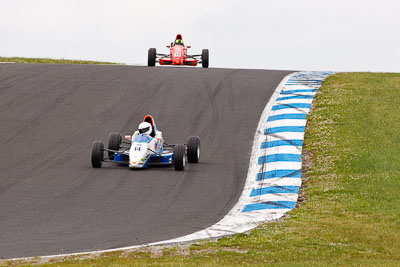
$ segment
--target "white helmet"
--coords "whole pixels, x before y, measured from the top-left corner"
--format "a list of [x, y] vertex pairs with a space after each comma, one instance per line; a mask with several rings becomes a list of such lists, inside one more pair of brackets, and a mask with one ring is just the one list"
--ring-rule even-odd
[[138, 127], [140, 135], [141, 134], [143, 134], [150, 135], [152, 131], [152, 127], [150, 123], [146, 122], [141, 122], [143, 123], [140, 123]]

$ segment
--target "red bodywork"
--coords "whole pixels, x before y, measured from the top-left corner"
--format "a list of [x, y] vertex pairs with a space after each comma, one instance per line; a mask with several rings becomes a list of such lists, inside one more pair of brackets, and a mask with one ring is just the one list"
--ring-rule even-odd
[[[169, 57], [161, 58], [159, 60], [159, 64], [162, 65], [182, 65], [197, 66], [198, 61], [196, 59], [192, 58], [188, 58], [187, 53], [187, 48], [190, 48], [183, 45], [180, 45], [176, 44], [178, 45], [167, 46], [170, 47], [170, 53]], [[176, 40], [178, 39], [182, 40], [182, 37], [179, 33], [176, 38]]]

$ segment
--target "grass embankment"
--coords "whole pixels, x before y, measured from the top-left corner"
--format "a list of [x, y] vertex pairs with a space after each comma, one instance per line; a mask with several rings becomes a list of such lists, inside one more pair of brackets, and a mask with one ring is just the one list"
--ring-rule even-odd
[[109, 253], [97, 258], [85, 259], [74, 258], [47, 264], [68, 265], [141, 265], [145, 264], [166, 265], [222, 265], [326, 266], [330, 265], [353, 266], [400, 266], [400, 74], [356, 73], [335, 74], [328, 78], [317, 95], [314, 110], [310, 116], [306, 132], [305, 151], [312, 156], [313, 164], [307, 171], [306, 193], [307, 201], [290, 213], [290, 218], [261, 226], [247, 235], [241, 234], [223, 238], [216, 242], [202, 242], [185, 248], [179, 247], [162, 249], [155, 252], [155, 249], [143, 249], [139, 251]]
[[12, 57], [0, 57], [0, 62], [4, 62], [23, 63], [33, 63], [54, 64], [116, 64], [118, 63], [102, 62], [96, 61], [76, 60], [59, 59], [41, 58], [32, 58]]

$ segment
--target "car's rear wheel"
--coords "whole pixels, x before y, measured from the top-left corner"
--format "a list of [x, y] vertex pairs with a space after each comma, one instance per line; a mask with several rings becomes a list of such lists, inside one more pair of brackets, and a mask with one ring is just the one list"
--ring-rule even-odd
[[180, 144], [174, 146], [174, 164], [175, 170], [180, 171], [184, 170], [185, 164], [185, 150], [184, 145]]
[[189, 163], [196, 163], [199, 161], [200, 155], [200, 140], [199, 136], [190, 136], [188, 137], [187, 146], [187, 158]]
[[204, 49], [203, 48], [201, 57], [202, 59], [202, 67], [204, 68], [208, 68], [209, 64], [209, 51], [208, 49]]
[[[112, 132], [111, 134], [110, 132], [108, 144], [108, 149], [112, 150], [116, 150], [117, 151], [120, 149], [122, 141], [122, 138], [120, 134], [116, 132]], [[108, 151], [108, 156], [110, 160], [113, 160], [114, 158], [114, 152], [112, 152]]]
[[154, 48], [150, 48], [148, 51], [148, 66], [155, 66], [156, 60], [156, 49]]
[[92, 146], [92, 150], [91, 161], [93, 168], [99, 168], [101, 167], [104, 160], [104, 146], [102, 142], [100, 141], [95, 141]]

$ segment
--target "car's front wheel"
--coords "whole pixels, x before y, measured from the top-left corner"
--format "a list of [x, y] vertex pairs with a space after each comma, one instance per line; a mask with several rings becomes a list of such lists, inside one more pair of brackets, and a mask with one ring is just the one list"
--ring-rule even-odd
[[199, 161], [200, 155], [200, 140], [199, 136], [190, 136], [188, 137], [187, 148], [187, 158], [189, 163], [196, 163]]
[[202, 61], [202, 67], [204, 68], [208, 68], [209, 64], [209, 51], [208, 49], [204, 49], [203, 48], [201, 57]]
[[93, 168], [99, 168], [101, 167], [104, 160], [104, 146], [102, 142], [100, 141], [95, 141], [92, 146], [92, 150], [91, 161]]
[[156, 49], [154, 48], [150, 48], [148, 51], [148, 66], [155, 66], [156, 60]]
[[180, 171], [184, 170], [185, 164], [185, 150], [184, 145], [180, 144], [174, 146], [174, 164], [175, 170]]

